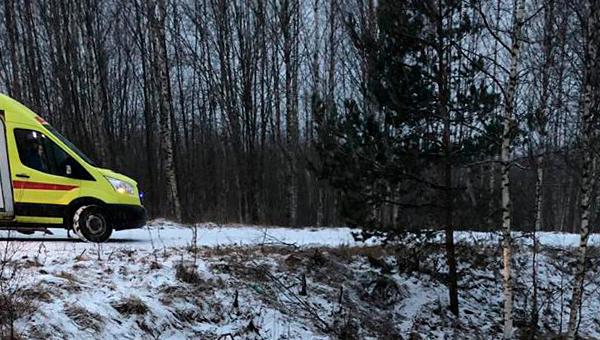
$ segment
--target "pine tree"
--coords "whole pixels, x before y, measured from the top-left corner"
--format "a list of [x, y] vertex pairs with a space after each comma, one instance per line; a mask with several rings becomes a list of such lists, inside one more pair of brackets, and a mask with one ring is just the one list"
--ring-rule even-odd
[[[415, 227], [445, 226], [449, 277], [450, 309], [458, 315], [458, 290], [453, 234], [454, 202], [461, 195], [459, 185], [453, 182], [453, 172], [484, 154], [497, 151], [498, 128], [497, 121], [491, 118], [491, 112], [497, 104], [497, 97], [484, 82], [479, 72], [483, 65], [479, 58], [460, 58], [466, 51], [456, 47], [466, 35], [476, 31], [457, 1], [443, 1], [433, 8], [416, 1], [400, 4], [394, 1], [381, 1], [377, 13], [377, 35], [356, 23], [365, 21], [348, 18], [346, 24], [355, 48], [364, 59], [366, 75], [362, 85], [363, 93], [371, 105], [360, 105], [360, 98], [347, 98], [341, 108], [319, 105], [317, 146], [322, 160], [321, 175], [342, 192], [342, 212], [349, 223], [362, 226], [375, 226], [367, 230], [366, 235], [385, 233], [389, 236], [403, 234], [400, 225]], [[395, 206], [405, 210], [420, 210], [421, 220], [385, 221], [375, 212], [389, 206]], [[459, 83], [450, 79], [458, 74], [466, 80]], [[460, 135], [455, 132], [459, 129], [470, 131]], [[475, 125], [481, 126], [477, 130], [469, 128]], [[457, 21], [446, 20], [451, 17]]]

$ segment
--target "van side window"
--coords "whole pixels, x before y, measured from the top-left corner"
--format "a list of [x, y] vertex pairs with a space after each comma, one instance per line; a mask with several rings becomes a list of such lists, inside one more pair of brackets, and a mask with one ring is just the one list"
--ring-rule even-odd
[[46, 136], [40, 132], [31, 130], [21, 129], [15, 129], [14, 133], [20, 160], [24, 166], [46, 173], [59, 176], [87, 180], [94, 180], [92, 176], [72, 157]]

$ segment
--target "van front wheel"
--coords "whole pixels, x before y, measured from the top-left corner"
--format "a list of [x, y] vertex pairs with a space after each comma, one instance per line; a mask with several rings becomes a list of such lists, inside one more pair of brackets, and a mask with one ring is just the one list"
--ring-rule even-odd
[[100, 207], [95, 205], [91, 205], [89, 206], [83, 206], [77, 209], [73, 217], [73, 230], [78, 234], [80, 238], [86, 241], [99, 243], [107, 241], [110, 237], [112, 232], [112, 228], [108, 223], [104, 213]]

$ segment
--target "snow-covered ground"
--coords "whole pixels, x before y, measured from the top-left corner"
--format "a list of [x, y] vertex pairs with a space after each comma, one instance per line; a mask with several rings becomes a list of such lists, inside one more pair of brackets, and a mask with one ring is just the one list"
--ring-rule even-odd
[[[337, 247], [342, 246], [371, 245], [377, 243], [373, 241], [365, 243], [355, 241], [351, 233], [359, 230], [346, 228], [295, 228], [232, 225], [221, 226], [216, 224], [209, 223], [207, 224], [198, 224], [196, 229], [197, 235], [196, 244], [200, 247], [237, 246], [270, 245], [268, 244], [300, 246], [298, 247], [315, 246]], [[149, 223], [148, 228], [127, 230], [114, 232], [111, 238], [103, 247], [107, 248], [130, 246], [139, 249], [186, 246], [192, 241], [194, 233], [194, 227], [163, 220], [157, 220]], [[71, 234], [72, 238], [68, 238], [66, 230], [60, 229], [51, 229], [52, 234], [45, 234], [40, 231], [28, 236], [14, 231], [0, 231], [0, 240], [13, 239], [27, 241], [28, 247], [36, 247], [41, 242], [54, 249], [61, 249], [86, 248], [94, 245], [78, 242], [77, 237]]]
[[[196, 241], [197, 247], [275, 245], [289, 245], [301, 247], [317, 246], [324, 247], [355, 246], [370, 246], [380, 244], [377, 240], [371, 239], [366, 242], [359, 242], [354, 239], [353, 234], [361, 230], [342, 227], [326, 227], [322, 228], [312, 227], [298, 228], [251, 226], [241, 225], [220, 225], [212, 223], [196, 224], [197, 237]], [[194, 235], [194, 227], [163, 220], [156, 220], [149, 223], [148, 228], [127, 230], [114, 232], [110, 240], [105, 244], [105, 248], [130, 246], [140, 249], [146, 249], [183, 246], [189, 245]], [[44, 234], [40, 232], [28, 235], [0, 230], [0, 240], [9, 239], [27, 241], [28, 247], [35, 247], [41, 242], [55, 249], [68, 248], [84, 248], [93, 246], [79, 241], [73, 234], [68, 239], [66, 230], [60, 229], [51, 229], [52, 234]], [[579, 234], [548, 232], [538, 232], [537, 236], [539, 243], [546, 246], [563, 247], [576, 247], [579, 243]], [[491, 244], [500, 242], [501, 237], [500, 233], [465, 231], [456, 231], [454, 241], [472, 244]], [[531, 245], [531, 238], [519, 232], [513, 232], [513, 238], [524, 244]], [[592, 246], [600, 244], [600, 234], [592, 234], [589, 239], [588, 244]], [[444, 236], [443, 232], [439, 232], [434, 239], [441, 242]]]
[[[5, 291], [14, 296], [14, 305], [25, 305], [34, 300], [24, 312], [14, 312], [19, 315], [16, 325], [17, 332], [31, 337], [84, 339], [89, 338], [230, 338], [310, 339], [329, 338], [325, 332], [314, 329], [303, 320], [267, 304], [260, 297], [268, 287], [260, 288], [263, 283], [237, 279], [218, 267], [235, 265], [247, 267], [255, 275], [262, 276], [263, 266], [273, 259], [263, 254], [249, 255], [259, 246], [263, 249], [282, 247], [293, 251], [315, 247], [345, 247], [364, 246], [368, 244], [354, 241], [351, 228], [289, 228], [204, 224], [192, 227], [159, 220], [149, 223], [147, 228], [115, 232], [108, 242], [100, 245], [83, 242], [59, 229], [52, 229], [49, 235], [38, 232], [30, 235], [0, 230], [0, 253], [6, 254], [5, 262], [19, 269], [16, 278], [4, 287], [0, 283], [0, 294]], [[178, 269], [193, 272], [193, 278], [187, 283], [177, 276]], [[246, 251], [251, 262], [240, 261], [237, 256]], [[233, 300], [238, 293], [238, 307], [232, 308]], [[12, 275], [12, 267], [5, 269], [4, 276]]]
[[[53, 235], [0, 233], [1, 272], [0, 291], [0, 320], [14, 319], [15, 333], [28, 338], [96, 338], [291, 339], [464, 338], [483, 339], [500, 337], [502, 293], [499, 236], [491, 233], [461, 232], [456, 233], [459, 264], [461, 317], [457, 319], [447, 309], [444, 248], [438, 241], [417, 249], [400, 245], [381, 248], [376, 241], [365, 243], [355, 241], [349, 228], [289, 228], [202, 224], [194, 228], [161, 220], [150, 223], [148, 228], [114, 233], [110, 242], [100, 245], [81, 242], [60, 230], [53, 230]], [[578, 234], [538, 233], [542, 248], [539, 258], [539, 301], [541, 334], [559, 334], [568, 317], [572, 252], [578, 241]], [[531, 303], [531, 257], [530, 240], [515, 232], [515, 303], [516, 325], [521, 334], [526, 327]], [[600, 276], [592, 270], [586, 287], [581, 334], [592, 339], [600, 337]], [[600, 253], [592, 246], [590, 259], [594, 269], [600, 262]], [[0, 324], [2, 335], [10, 331], [7, 324]], [[599, 245], [600, 237], [594, 235], [590, 244]]]

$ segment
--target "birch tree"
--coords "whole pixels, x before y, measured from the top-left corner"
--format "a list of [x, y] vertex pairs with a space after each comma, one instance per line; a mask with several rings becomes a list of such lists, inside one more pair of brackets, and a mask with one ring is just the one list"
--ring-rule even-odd
[[173, 141], [173, 128], [172, 121], [170, 84], [168, 60], [166, 46], [165, 19], [166, 21], [166, 5], [165, 0], [149, 1], [147, 7], [150, 24], [150, 29], [154, 50], [156, 75], [155, 80], [157, 83], [160, 113], [160, 125], [161, 147], [164, 159], [163, 161], [164, 173], [167, 180], [167, 191], [172, 202], [174, 217], [180, 222], [182, 218], [182, 212], [179, 198], [177, 178], [175, 168]]
[[531, 333], [535, 336], [539, 317], [538, 306], [538, 265], [537, 258], [539, 243], [538, 245], [537, 232], [541, 230], [543, 221], [544, 197], [544, 177], [545, 165], [544, 161], [547, 148], [547, 128], [550, 112], [550, 79], [555, 60], [554, 59], [555, 46], [552, 40], [555, 33], [554, 22], [555, 0], [546, 0], [542, 2], [544, 14], [542, 26], [541, 53], [542, 57], [538, 66], [537, 78], [540, 80], [534, 84], [539, 84], [541, 91], [538, 107], [534, 109], [530, 121], [533, 136], [536, 140], [531, 143], [537, 143], [537, 155], [534, 156], [535, 160], [536, 179], [535, 186], [535, 211], [533, 227], [532, 282]]
[[284, 81], [286, 122], [286, 149], [288, 161], [287, 180], [288, 218], [291, 225], [297, 225], [298, 193], [298, 163], [297, 159], [299, 132], [298, 109], [298, 62], [299, 52], [298, 40], [300, 13], [300, 2], [297, 0], [283, 0], [278, 11], [280, 28], [283, 39], [282, 43], [283, 45], [282, 49], [285, 77]]
[[502, 180], [501, 187], [502, 201], [503, 269], [504, 307], [504, 338], [508, 339], [512, 337], [513, 329], [513, 318], [512, 314], [513, 294], [511, 266], [512, 250], [511, 223], [510, 169], [511, 165], [511, 143], [514, 125], [515, 96], [518, 79], [518, 72], [519, 60], [521, 52], [521, 33], [524, 23], [524, 0], [515, 0], [514, 5], [514, 12], [512, 38], [512, 46], [510, 52], [510, 67], [508, 81], [505, 92], [504, 115], [500, 161], [502, 166]]
[[600, 0], [587, 0], [585, 4], [583, 33], [584, 37], [584, 72], [581, 117], [581, 148], [583, 155], [580, 194], [581, 199], [580, 204], [580, 241], [576, 263], [567, 334], [569, 339], [574, 339], [578, 329], [579, 312], [582, 302], [586, 269], [587, 245], [590, 232], [589, 228], [591, 211], [591, 203], [594, 198], [593, 188], [594, 184], [594, 175], [593, 168], [598, 116], [600, 115], [598, 111], [600, 84], [600, 37], [598, 33], [600, 29]]
[[8, 36], [11, 71], [10, 93], [16, 98], [21, 99], [21, 74], [20, 69], [21, 69], [18, 45], [17, 40], [19, 36], [17, 30], [14, 0], [7, 0], [4, 2], [5, 14], [5, 23]]

